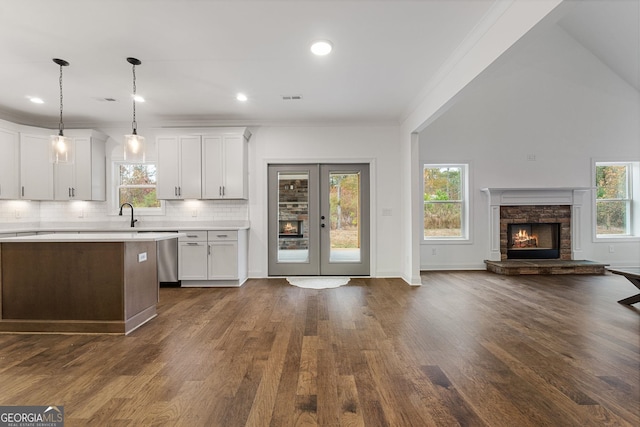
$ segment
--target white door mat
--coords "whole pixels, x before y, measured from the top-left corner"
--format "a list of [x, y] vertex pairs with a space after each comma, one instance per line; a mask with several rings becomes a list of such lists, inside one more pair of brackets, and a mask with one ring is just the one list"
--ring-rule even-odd
[[303, 288], [316, 289], [336, 288], [345, 285], [349, 282], [350, 278], [348, 277], [303, 276], [296, 277], [287, 277], [287, 281], [292, 285]]

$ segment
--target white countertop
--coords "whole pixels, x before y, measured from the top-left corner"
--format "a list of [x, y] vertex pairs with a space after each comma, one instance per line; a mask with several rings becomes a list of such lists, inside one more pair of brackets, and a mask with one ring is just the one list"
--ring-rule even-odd
[[106, 232], [102, 233], [65, 233], [47, 234], [1, 238], [0, 243], [37, 242], [121, 242], [144, 241], [157, 241], [185, 237], [186, 233], [164, 232]]

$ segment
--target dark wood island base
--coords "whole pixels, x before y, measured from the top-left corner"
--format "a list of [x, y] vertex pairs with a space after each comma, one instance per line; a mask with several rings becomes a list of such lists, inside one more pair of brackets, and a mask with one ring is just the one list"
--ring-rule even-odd
[[96, 242], [68, 241], [62, 242], [0, 242], [0, 332], [59, 333], [102, 333], [127, 334], [155, 317], [158, 294], [156, 241]]

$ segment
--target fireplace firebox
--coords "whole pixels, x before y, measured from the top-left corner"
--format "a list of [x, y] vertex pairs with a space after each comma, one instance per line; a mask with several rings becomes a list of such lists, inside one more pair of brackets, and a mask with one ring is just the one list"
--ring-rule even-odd
[[560, 259], [560, 223], [514, 223], [507, 226], [507, 259]]
[[303, 231], [302, 227], [303, 221], [301, 220], [279, 220], [279, 238], [303, 238]]

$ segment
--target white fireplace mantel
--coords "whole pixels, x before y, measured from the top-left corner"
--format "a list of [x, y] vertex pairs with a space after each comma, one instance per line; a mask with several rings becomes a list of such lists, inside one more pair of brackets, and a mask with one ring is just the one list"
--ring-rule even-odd
[[574, 188], [559, 187], [555, 188], [484, 188], [480, 189], [488, 195], [489, 241], [489, 251], [487, 259], [493, 261], [500, 261], [500, 206], [541, 205], [567, 205], [571, 206], [572, 215], [571, 222], [572, 259], [577, 260], [582, 259], [582, 241], [589, 236], [583, 235], [589, 231], [584, 225], [589, 221], [584, 219], [583, 205], [589, 201], [588, 197], [593, 189], [592, 187], [584, 187]]

